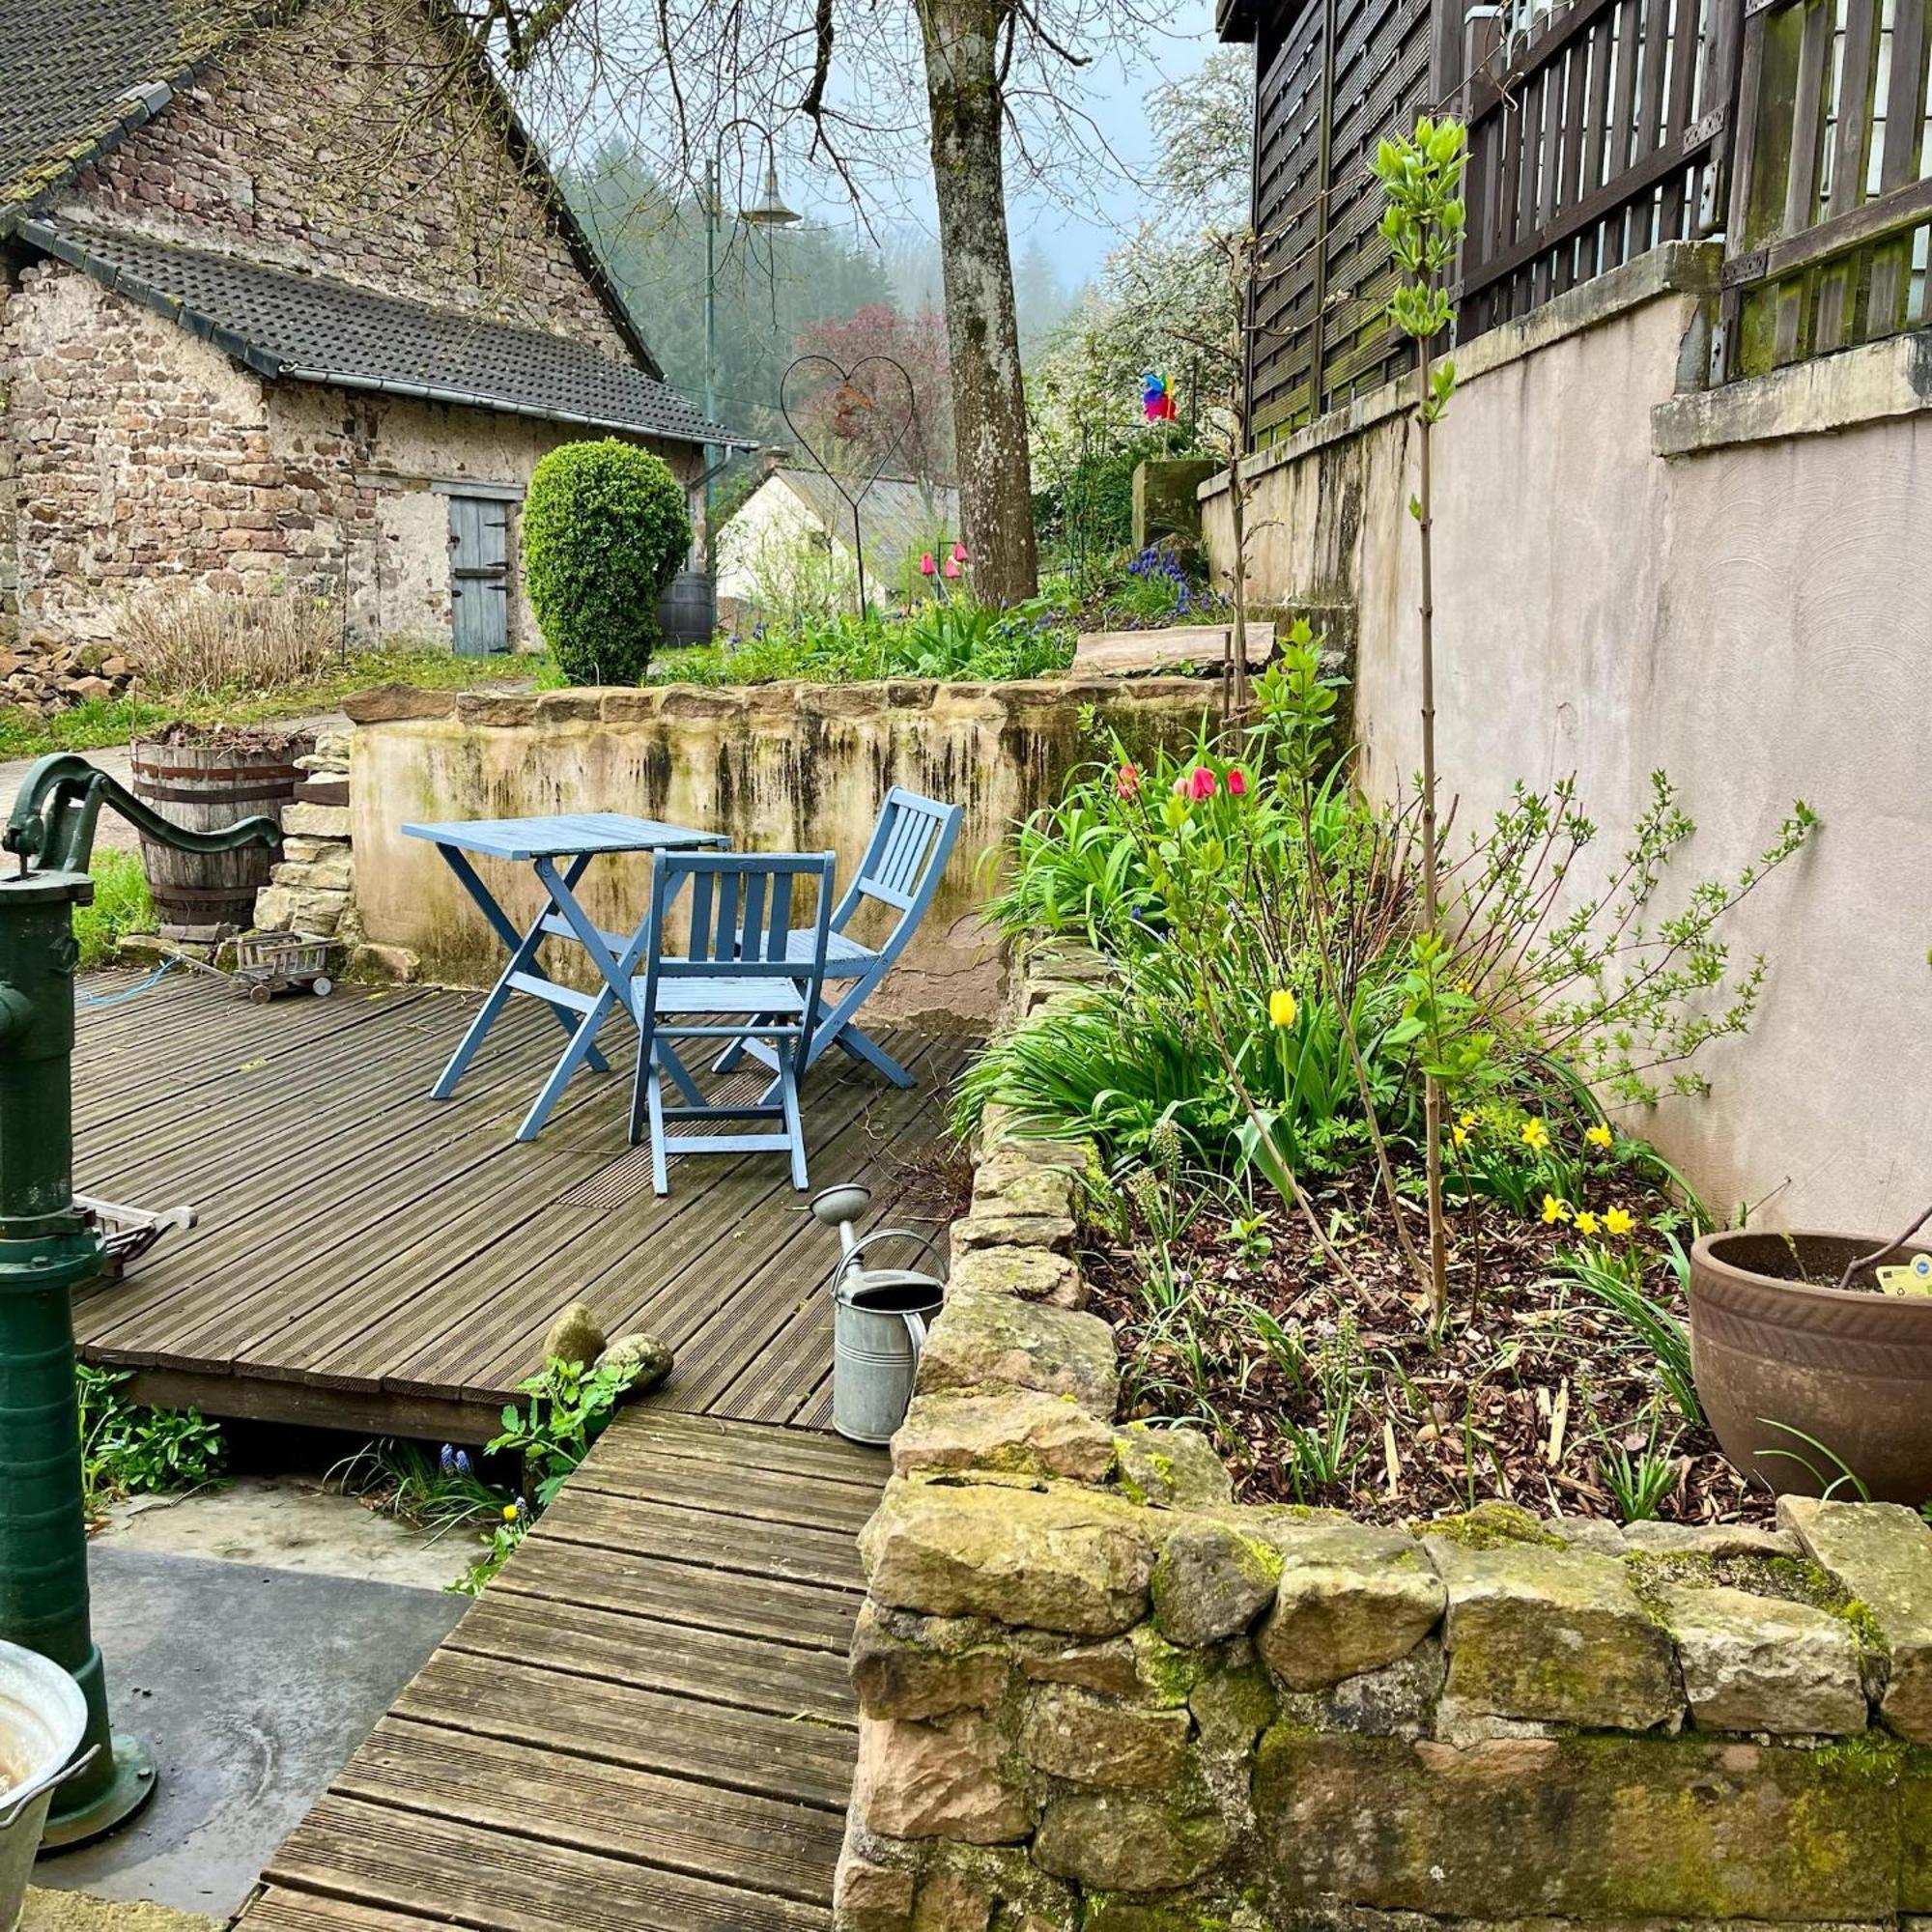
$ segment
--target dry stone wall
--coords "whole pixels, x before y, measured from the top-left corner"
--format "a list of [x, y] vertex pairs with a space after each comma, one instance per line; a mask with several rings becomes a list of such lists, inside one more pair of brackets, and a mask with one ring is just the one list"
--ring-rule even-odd
[[[1277, 1927], [1421, 1932], [1432, 1926], [1882, 1925], [1932, 1915], [1932, 1529], [1899, 1507], [1787, 1500], [1776, 1530], [1543, 1520], [1504, 1505], [1398, 1530], [1312, 1510], [1234, 1504], [1227, 1471], [1198, 1433], [1116, 1423], [1116, 1356], [1109, 1327], [1088, 1312], [1072, 1241], [1084, 1151], [1019, 1140], [990, 1119], [946, 1309], [934, 1325], [884, 1501], [861, 1539], [870, 1584], [851, 1654], [862, 1715], [860, 1759], [835, 1908], [840, 1932], [1255, 1932]], [[1051, 961], [1025, 981], [1026, 1003], [1062, 996], [1081, 975]]]

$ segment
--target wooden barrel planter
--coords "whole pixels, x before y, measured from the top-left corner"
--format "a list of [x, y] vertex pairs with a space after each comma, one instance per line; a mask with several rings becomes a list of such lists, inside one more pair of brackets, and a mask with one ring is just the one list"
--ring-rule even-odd
[[[132, 787], [137, 797], [177, 825], [195, 831], [221, 830], [242, 818], [267, 815], [278, 821], [306, 775], [295, 761], [314, 750], [311, 734], [232, 727], [207, 729], [174, 724], [154, 737], [136, 738], [131, 745]], [[181, 851], [142, 838], [144, 867], [163, 936], [176, 941], [209, 942], [252, 926], [254, 898], [281, 856], [280, 845], [205, 854]]]

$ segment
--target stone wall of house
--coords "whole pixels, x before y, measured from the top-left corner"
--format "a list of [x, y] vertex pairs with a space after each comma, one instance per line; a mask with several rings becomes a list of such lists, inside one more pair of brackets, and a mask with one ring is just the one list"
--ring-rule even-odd
[[[176, 578], [229, 593], [283, 587], [327, 598], [338, 611], [348, 645], [449, 639], [451, 622], [447, 502], [430, 484], [466, 478], [521, 491], [543, 453], [590, 431], [509, 414], [298, 384], [270, 385], [211, 345], [63, 265], [43, 262], [26, 268], [0, 309], [0, 645], [116, 640], [127, 598]], [[536, 642], [515, 564], [513, 519], [509, 622], [512, 646]], [[687, 478], [699, 459], [690, 446], [647, 443]]]
[[[1005, 947], [979, 913], [989, 889], [979, 861], [1020, 819], [1058, 797], [1069, 769], [1093, 753], [1081, 721], [1088, 706], [1133, 743], [1189, 741], [1212, 701], [1212, 686], [1181, 678], [1116, 682], [1057, 679], [993, 685], [903, 680], [862, 685], [578, 690], [514, 696], [384, 690], [354, 700], [352, 812], [359, 916], [368, 940], [415, 953], [433, 980], [488, 985], [501, 967], [501, 946], [431, 845], [401, 835], [404, 823], [598, 810], [627, 812], [724, 832], [742, 849], [837, 851], [841, 887], [858, 863], [892, 784], [964, 806], [966, 817], [945, 880], [914, 942], [877, 996], [877, 1012], [949, 1028], [980, 1026], [997, 1010], [1005, 983]], [[579, 889], [587, 908], [606, 929], [633, 929], [647, 903], [647, 861], [601, 860]], [[484, 867], [515, 917], [533, 914], [535, 887], [526, 868]], [[560, 948], [553, 971], [583, 984], [588, 964], [576, 948]], [[864, 939], [886, 910], [874, 905], [853, 929]]]
[[574, 337], [613, 355], [626, 356], [621, 335], [556, 228], [543, 188], [521, 171], [500, 139], [490, 103], [433, 27], [422, 0], [348, 0], [348, 4], [311, 4], [240, 44], [156, 118], [77, 178], [60, 205], [66, 213], [413, 298], [440, 307], [469, 309]]
[[[1234, 1504], [1226, 1468], [1195, 1431], [1118, 1424], [1112, 1331], [1088, 1312], [1072, 1247], [1079, 1151], [1014, 1139], [989, 1119], [969, 1215], [955, 1225], [948, 1304], [931, 1330], [883, 1502], [861, 1538], [869, 1582], [851, 1654], [861, 1714], [860, 1758], [836, 1895], [838, 1932], [1401, 1932], [1923, 1924], [1932, 1891], [1932, 1528], [1902, 1507], [1787, 1500], [1776, 1531], [1545, 1520], [1501, 1504], [1405, 1531], [1307, 1509]], [[1052, 977], [1027, 985], [1029, 1003], [1059, 991]]]

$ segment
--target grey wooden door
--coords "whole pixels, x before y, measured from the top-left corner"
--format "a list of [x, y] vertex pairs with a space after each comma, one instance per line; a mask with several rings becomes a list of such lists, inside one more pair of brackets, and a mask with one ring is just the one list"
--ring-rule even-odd
[[507, 650], [508, 538], [509, 502], [501, 499], [452, 495], [447, 498], [450, 528], [454, 646], [459, 655], [484, 655]]

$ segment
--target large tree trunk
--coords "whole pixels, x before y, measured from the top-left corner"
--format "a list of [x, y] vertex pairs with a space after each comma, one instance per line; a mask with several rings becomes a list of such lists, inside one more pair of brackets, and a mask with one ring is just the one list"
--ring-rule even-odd
[[1013, 603], [1036, 594], [1037, 578], [1026, 417], [1004, 185], [1002, 103], [996, 70], [996, 40], [1006, 0], [920, 0], [931, 128], [931, 155], [939, 218], [964, 538], [972, 554], [974, 589], [985, 602]]

